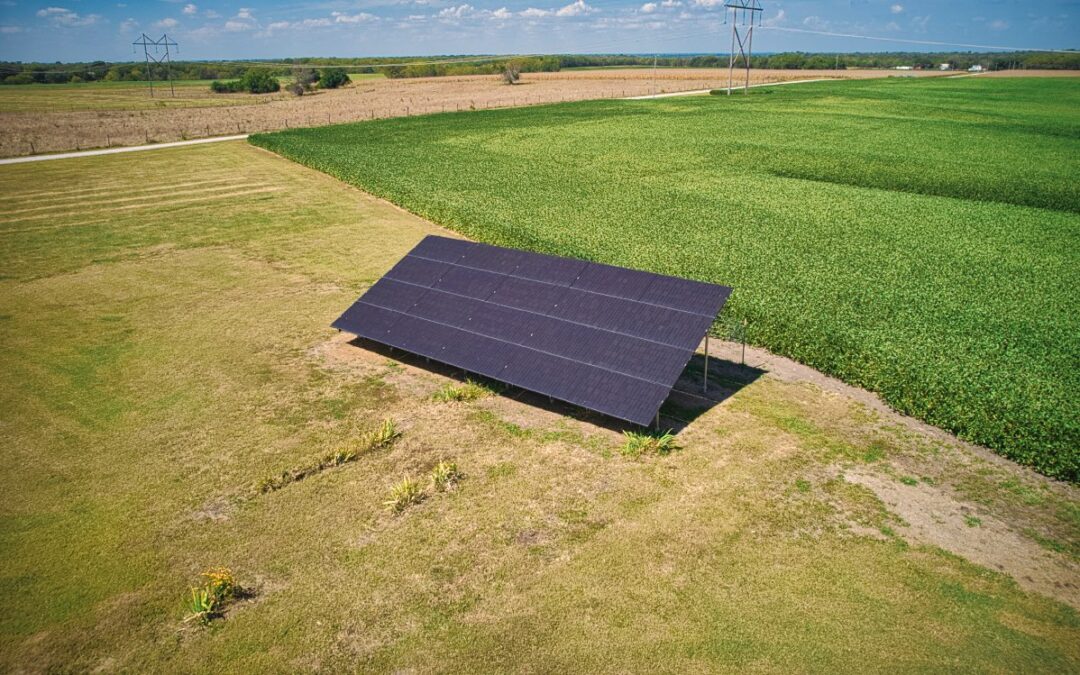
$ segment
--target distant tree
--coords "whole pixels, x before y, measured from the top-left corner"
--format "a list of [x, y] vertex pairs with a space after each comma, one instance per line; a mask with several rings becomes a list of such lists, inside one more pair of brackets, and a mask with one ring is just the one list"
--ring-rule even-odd
[[326, 68], [321, 70], [319, 82], [320, 88], [327, 89], [334, 89], [346, 85], [350, 80], [344, 68]]
[[520, 67], [515, 63], [507, 63], [502, 71], [501, 76], [502, 80], [507, 84], [512, 85], [520, 80]]
[[288, 90], [296, 95], [302, 95], [312, 89], [315, 83], [319, 81], [319, 73], [313, 69], [301, 66], [293, 67], [292, 76], [293, 74], [293, 82]]
[[268, 71], [264, 69], [260, 69], [252, 68], [245, 72], [243, 76], [240, 78], [241, 90], [255, 94], [272, 93], [280, 90], [280, 84], [277, 78]]

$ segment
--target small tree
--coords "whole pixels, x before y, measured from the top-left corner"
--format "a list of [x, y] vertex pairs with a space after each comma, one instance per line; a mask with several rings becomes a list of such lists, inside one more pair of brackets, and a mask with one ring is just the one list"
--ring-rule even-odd
[[293, 75], [294, 83], [288, 88], [291, 92], [297, 95], [301, 95], [311, 90], [319, 79], [319, 73], [312, 69], [300, 66], [293, 68]]
[[502, 79], [507, 84], [512, 85], [520, 80], [520, 67], [514, 63], [507, 63], [501, 74]]
[[348, 75], [343, 68], [327, 68], [320, 71], [319, 87], [323, 89], [334, 89], [346, 85], [350, 80]]

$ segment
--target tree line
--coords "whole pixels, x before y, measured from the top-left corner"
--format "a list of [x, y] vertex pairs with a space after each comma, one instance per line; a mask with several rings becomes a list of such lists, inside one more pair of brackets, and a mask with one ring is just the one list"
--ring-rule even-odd
[[[554, 55], [498, 58], [481, 56], [331, 58], [292, 58], [269, 61], [216, 62], [212, 61], [177, 61], [170, 64], [168, 75], [175, 80], [240, 80], [252, 69], [273, 77], [287, 77], [295, 68], [313, 64], [343, 68], [354, 73], [382, 73], [392, 78], [487, 74], [501, 74], [510, 67], [522, 72], [552, 72], [570, 68], [628, 66], [651, 67], [728, 67], [728, 54], [668, 55], [613, 54], [609, 55]], [[948, 62], [953, 69], [966, 69], [977, 64], [988, 70], [1023, 69], [1080, 69], [1080, 52], [1053, 53], [1035, 52], [984, 53], [978, 52], [896, 52], [828, 53], [786, 52], [753, 56], [752, 67], [765, 69], [934, 68]], [[0, 62], [0, 83], [10, 84], [144, 81], [148, 79], [147, 64], [143, 62], [114, 63], [96, 61], [75, 63], [44, 63]], [[165, 79], [165, 66], [150, 63], [153, 79]]]

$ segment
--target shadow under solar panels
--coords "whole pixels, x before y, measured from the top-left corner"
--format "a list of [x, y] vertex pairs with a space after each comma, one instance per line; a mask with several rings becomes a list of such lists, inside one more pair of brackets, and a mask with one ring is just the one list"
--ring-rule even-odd
[[371, 340], [620, 419], [646, 426], [652, 421], [732, 290], [728, 287], [611, 266], [429, 235], [335, 321], [333, 327]]

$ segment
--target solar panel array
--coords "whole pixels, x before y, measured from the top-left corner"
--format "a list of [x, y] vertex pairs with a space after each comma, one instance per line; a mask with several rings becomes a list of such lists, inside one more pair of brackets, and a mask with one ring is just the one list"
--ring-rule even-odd
[[335, 328], [509, 384], [644, 426], [650, 424], [731, 291], [728, 287], [594, 263], [429, 235], [332, 324]]

